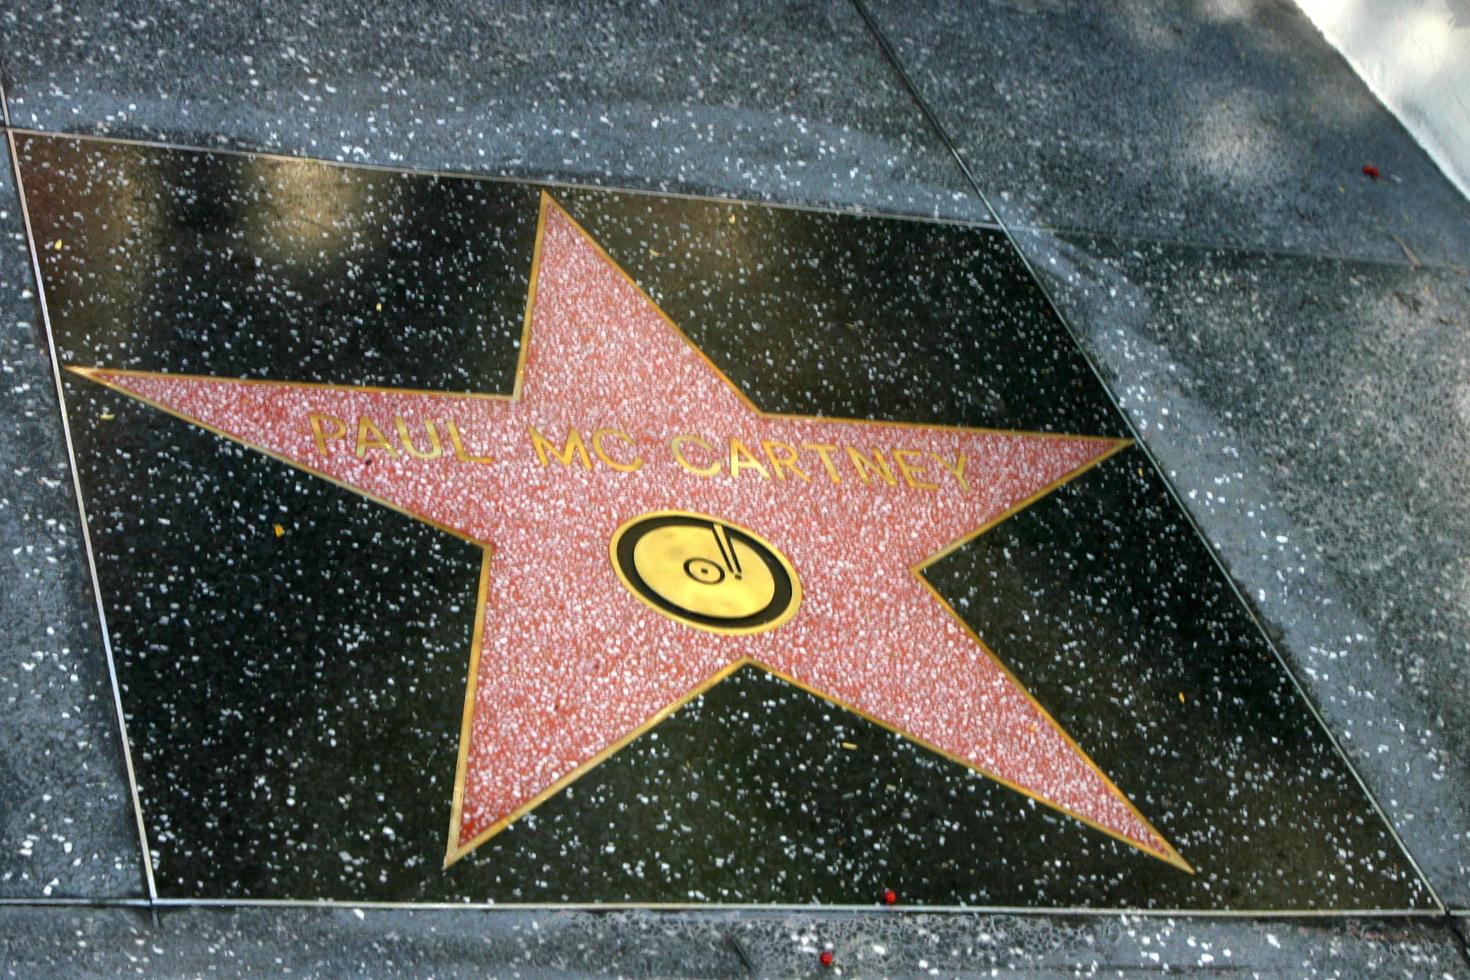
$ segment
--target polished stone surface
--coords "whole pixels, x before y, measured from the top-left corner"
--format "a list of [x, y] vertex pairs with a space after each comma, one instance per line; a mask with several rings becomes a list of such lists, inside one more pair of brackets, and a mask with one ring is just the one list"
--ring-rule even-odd
[[0, 634], [5, 637], [0, 653], [0, 898], [132, 897], [142, 893], [143, 879], [130, 793], [124, 775], [116, 716], [84, 557], [44, 331], [37, 309], [29, 260], [7, 151], [0, 145], [0, 368], [6, 392], [0, 403], [0, 450], [7, 461], [0, 471]]
[[[753, 664], [1178, 866], [1188, 866], [990, 656], [957, 625], [958, 617], [912, 576], [950, 548], [1128, 447], [1125, 439], [996, 431], [762, 413], [681, 333], [550, 194], [541, 195], [535, 245], [518, 259], [532, 270], [515, 384], [511, 397], [155, 373], [70, 365], [68, 371], [358, 493], [485, 549], [446, 862], [452, 863], [672, 710], [746, 664]], [[741, 226], [739, 210], [726, 208], [730, 221], [708, 222], [716, 241], [785, 256]], [[809, 219], [796, 218], [783, 229], [799, 238]]]
[[1464, 667], [1470, 652], [1470, 611], [1465, 592], [1470, 511], [1458, 477], [1470, 452], [1469, 276], [1464, 273], [1223, 249], [1182, 248], [1035, 233], [1021, 240], [1146, 440], [1229, 567], [1277, 635], [1294, 668], [1434, 883], [1451, 905], [1470, 903], [1470, 694]]
[[[136, 910], [0, 909], [0, 958], [19, 976], [110, 976], [191, 977], [217, 972], [315, 977], [482, 977], [491, 963], [504, 975], [543, 977], [604, 975], [612, 963], [621, 977], [857, 976], [976, 977], [1016, 974], [1045, 978], [1087, 976], [1138, 978], [1174, 975], [1328, 978], [1380, 977], [1446, 980], [1470, 978], [1470, 963], [1442, 920], [1198, 920], [1142, 917], [1020, 916], [857, 913], [835, 917], [806, 912], [731, 912], [672, 915], [647, 912], [465, 912], [326, 909], [166, 910], [156, 926]], [[818, 965], [823, 950], [833, 953], [831, 970]]]
[[[1189, 876], [750, 667], [685, 707], [450, 869], [441, 869], [479, 561], [470, 545], [71, 374], [66, 390], [162, 895], [173, 897], [403, 900], [871, 903], [892, 887], [905, 904], [1233, 909], [1429, 908], [1431, 899], [1139, 448], [1128, 450], [1029, 507], [927, 571], [930, 582], [1198, 871]], [[61, 362], [151, 371], [500, 393], [512, 388], [537, 212], [535, 187], [22, 135], [21, 157]], [[1111, 436], [1123, 423], [1005, 239], [993, 230], [590, 191], [556, 192], [557, 200], [763, 410]]]
[[282, 152], [317, 158], [750, 197], [907, 213], [987, 219], [945, 147], [920, 116], [847, 0], [726, 4], [644, 2], [369, 5], [320, 0], [239, 5], [200, 0], [158, 5], [91, 2], [0, 12], [0, 38], [13, 125]]
[[[1056, 0], [943, 0], [934, 3], [864, 0], [923, 96], [930, 103], [989, 199], [1011, 226], [1044, 226], [1124, 236], [1237, 244], [1390, 260], [1470, 265], [1470, 205], [1294, 5], [1273, 0], [1153, 0], [1124, 4], [1067, 3]], [[1374, 181], [1361, 170], [1376, 165], [1382, 177]]]

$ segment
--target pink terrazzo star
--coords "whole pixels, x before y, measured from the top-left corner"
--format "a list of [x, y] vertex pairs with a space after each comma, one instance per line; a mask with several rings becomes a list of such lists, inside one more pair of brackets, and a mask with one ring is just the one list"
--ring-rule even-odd
[[[484, 546], [485, 558], [446, 862], [451, 864], [681, 705], [744, 664], [754, 664], [1178, 867], [1190, 868], [922, 578], [922, 567], [1119, 450], [1127, 441], [765, 414], [752, 406], [561, 208], [543, 195], [520, 371], [511, 397], [237, 380], [72, 367], [72, 371]], [[661, 510], [702, 513], [755, 533], [790, 562], [801, 596], [790, 619], [751, 633], [712, 632], [657, 611], [620, 578], [608, 548], [619, 527]]]

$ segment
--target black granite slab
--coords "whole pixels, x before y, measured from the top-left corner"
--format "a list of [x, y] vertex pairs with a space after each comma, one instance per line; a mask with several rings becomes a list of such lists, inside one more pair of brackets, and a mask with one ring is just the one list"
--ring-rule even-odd
[[[1007, 223], [1179, 241], [1243, 245], [1393, 261], [1470, 265], [1470, 204], [1294, 4], [1285, 2], [1185, 3], [1163, 0], [1117, 4], [1052, 2], [1048, 0], [944, 0], [914, 4], [904, 0], [862, 0], [925, 99], [930, 103], [980, 185]], [[1378, 168], [1378, 180], [1362, 173], [1365, 164]]]
[[52, 375], [7, 147], [0, 143], [0, 370], [5, 392], [0, 401], [0, 529], [0, 637], [0, 850], [0, 898], [116, 897], [140, 895], [144, 887], [141, 854], [122, 757], [119, 731], [84, 554]]
[[12, 121], [17, 126], [284, 152], [316, 158], [535, 177], [978, 219], [989, 217], [937, 135], [929, 129], [847, 0], [741, 2], [574, 2], [363, 4], [333, 0], [239, 4], [186, 0], [161, 9], [150, 2], [87, 2], [0, 12], [0, 41]]
[[[477, 549], [76, 377], [65, 386], [161, 893], [172, 898], [872, 904], [889, 887], [907, 904], [1263, 910], [1431, 908], [1429, 894], [1140, 450], [1129, 449], [931, 568], [929, 578], [1198, 870], [1193, 876], [1139, 853], [752, 668], [736, 673], [448, 870], [440, 868], [474, 605]], [[153, 370], [492, 392], [510, 390], [538, 192], [531, 186], [22, 135], [21, 159], [61, 361]], [[989, 229], [589, 191], [557, 191], [558, 199], [758, 405], [769, 410], [1096, 434], [1124, 433], [1123, 423], [1005, 239]]]
[[1034, 233], [1020, 238], [1200, 522], [1274, 630], [1278, 631], [1297, 671], [1437, 889], [1449, 904], [1470, 902], [1470, 698], [1464, 667], [1470, 654], [1470, 608], [1465, 601], [1470, 514], [1460, 474], [1470, 449], [1469, 275], [1459, 271], [1275, 255], [1240, 249], [1175, 247], [1109, 239]]

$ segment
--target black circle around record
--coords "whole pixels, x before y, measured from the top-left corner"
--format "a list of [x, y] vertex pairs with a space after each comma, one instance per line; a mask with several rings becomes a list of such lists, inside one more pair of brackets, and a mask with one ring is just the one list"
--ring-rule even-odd
[[[626, 526], [621, 531], [615, 547], [614, 558], [618, 571], [632, 590], [647, 603], [675, 618], [710, 629], [750, 632], [782, 619], [790, 609], [796, 594], [792, 576], [784, 562], [761, 540], [738, 527], [701, 516], [681, 514], [654, 514]], [[640, 540], [649, 533], [670, 526], [709, 527], [718, 522], [730, 540], [741, 544], [759, 557], [772, 576], [775, 591], [766, 606], [755, 613], [741, 617], [720, 617], [685, 608], [671, 601], [655, 590], [639, 575], [634, 562], [635, 549]]]

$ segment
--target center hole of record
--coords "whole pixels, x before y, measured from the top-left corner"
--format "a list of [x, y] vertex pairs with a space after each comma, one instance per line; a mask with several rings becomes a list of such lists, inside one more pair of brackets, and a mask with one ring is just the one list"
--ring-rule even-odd
[[705, 585], [716, 585], [723, 581], [726, 575], [725, 568], [714, 562], [704, 558], [690, 558], [684, 562], [684, 571], [692, 579]]

